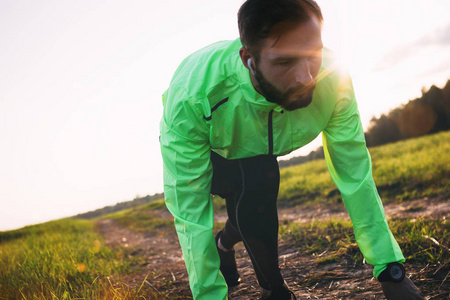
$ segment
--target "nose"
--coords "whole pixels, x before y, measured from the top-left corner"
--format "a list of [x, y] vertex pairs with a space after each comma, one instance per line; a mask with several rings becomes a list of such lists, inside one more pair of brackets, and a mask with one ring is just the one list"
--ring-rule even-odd
[[302, 62], [300, 63], [299, 63], [295, 71], [295, 78], [296, 82], [301, 84], [305, 86], [310, 86], [313, 82], [313, 77], [311, 73], [311, 68], [308, 62]]

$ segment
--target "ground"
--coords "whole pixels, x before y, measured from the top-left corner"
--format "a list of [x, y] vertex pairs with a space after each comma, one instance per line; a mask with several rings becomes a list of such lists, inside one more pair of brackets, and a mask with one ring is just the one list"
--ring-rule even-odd
[[[99, 229], [107, 244], [113, 247], [126, 247], [128, 255], [140, 257], [145, 263], [135, 266], [136, 272], [123, 278], [128, 286], [139, 286], [144, 282], [143, 288], [148, 292], [150, 299], [193, 299], [188, 284], [188, 279], [180, 247], [175, 232], [152, 234], [135, 232], [120, 226], [112, 220], [102, 220], [98, 223]], [[315, 257], [298, 253], [292, 245], [281, 242], [279, 248], [282, 273], [287, 283], [295, 293], [298, 299], [385, 299], [381, 290], [380, 284], [372, 276], [372, 269], [371, 265], [353, 266], [344, 258], [340, 261], [318, 266], [315, 262]], [[450, 299], [449, 261], [442, 266], [430, 265], [417, 267], [406, 264], [408, 275], [421, 290], [426, 299]], [[388, 218], [396, 217], [415, 218], [419, 217], [442, 218], [450, 216], [450, 199], [420, 199], [406, 203], [385, 205], [386, 214]], [[229, 292], [229, 299], [258, 299], [260, 292], [251, 264], [245, 249], [242, 245], [237, 245], [236, 250], [237, 263], [242, 280], [240, 285]], [[309, 221], [314, 219], [333, 218], [348, 218], [346, 213], [341, 205], [321, 208], [301, 208], [279, 209], [280, 221]], [[223, 213], [216, 216], [217, 221], [224, 221], [226, 217]], [[171, 218], [167, 212], [160, 212], [164, 216]]]

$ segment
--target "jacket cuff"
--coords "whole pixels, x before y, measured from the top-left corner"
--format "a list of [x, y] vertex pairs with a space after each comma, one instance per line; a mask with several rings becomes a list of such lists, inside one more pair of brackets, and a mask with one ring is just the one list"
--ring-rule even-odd
[[[387, 268], [388, 264], [387, 262], [386, 264], [384, 264], [374, 265], [373, 274], [374, 277], [378, 279], [378, 277], [381, 273], [382, 272]], [[405, 259], [403, 259], [396, 262], [399, 263], [403, 264], [405, 261]]]
[[373, 275], [375, 278], [379, 278], [378, 277], [381, 273], [382, 272], [387, 268], [387, 264], [382, 264], [380, 265], [375, 265], [373, 271]]

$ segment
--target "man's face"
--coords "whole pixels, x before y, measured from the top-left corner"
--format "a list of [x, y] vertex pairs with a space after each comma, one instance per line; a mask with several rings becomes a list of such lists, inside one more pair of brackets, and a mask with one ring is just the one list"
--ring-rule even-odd
[[322, 61], [322, 50], [323, 46], [321, 36], [321, 27], [318, 20], [313, 16], [308, 22], [300, 24], [295, 24], [284, 22], [278, 24], [274, 26], [269, 37], [264, 40], [257, 59], [252, 66], [254, 69], [255, 73], [252, 79], [256, 90], [262, 94], [268, 101], [278, 104], [288, 110], [293, 110], [305, 107], [311, 103], [317, 77]]

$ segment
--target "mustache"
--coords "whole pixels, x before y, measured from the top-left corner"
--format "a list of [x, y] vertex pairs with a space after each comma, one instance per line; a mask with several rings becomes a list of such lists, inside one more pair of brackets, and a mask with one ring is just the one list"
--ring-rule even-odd
[[302, 95], [311, 95], [313, 92], [315, 88], [315, 83], [314, 83], [306, 85], [300, 84], [299, 84], [295, 86], [288, 88], [286, 92], [285, 91], [285, 95], [299, 94]]

